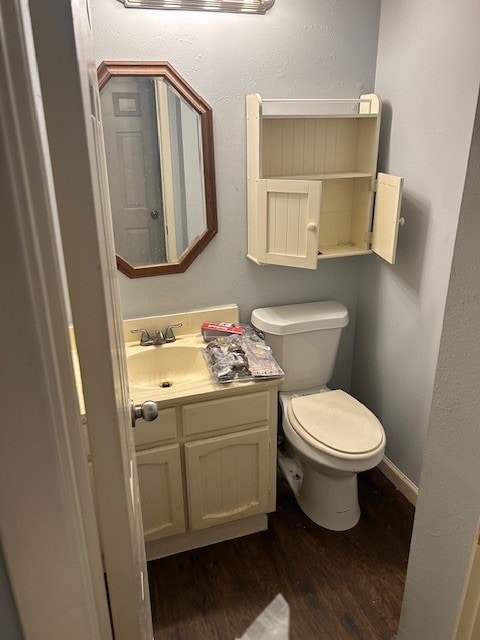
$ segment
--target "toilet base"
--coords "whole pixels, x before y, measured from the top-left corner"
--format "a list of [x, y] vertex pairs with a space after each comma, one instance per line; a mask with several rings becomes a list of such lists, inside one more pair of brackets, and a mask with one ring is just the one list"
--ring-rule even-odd
[[278, 456], [278, 463], [302, 510], [313, 522], [327, 529], [335, 531], [342, 531], [350, 529], [358, 523], [361, 513], [358, 501], [357, 474], [340, 472], [326, 473], [300, 461], [297, 456], [290, 457], [279, 451]]

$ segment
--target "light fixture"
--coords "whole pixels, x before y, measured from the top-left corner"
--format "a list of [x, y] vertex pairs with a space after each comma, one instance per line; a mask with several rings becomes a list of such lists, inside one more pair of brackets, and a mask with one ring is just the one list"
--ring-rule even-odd
[[125, 7], [132, 8], [141, 8], [160, 9], [210, 11], [265, 14], [273, 5], [276, 0], [119, 0]]

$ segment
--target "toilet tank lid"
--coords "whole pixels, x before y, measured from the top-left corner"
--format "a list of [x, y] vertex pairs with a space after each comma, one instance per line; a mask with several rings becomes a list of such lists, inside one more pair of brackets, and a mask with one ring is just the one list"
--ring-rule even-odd
[[329, 300], [325, 301], [261, 308], [252, 311], [251, 323], [258, 329], [274, 335], [285, 335], [310, 331], [345, 327], [348, 323], [348, 310], [344, 305], [336, 301]]

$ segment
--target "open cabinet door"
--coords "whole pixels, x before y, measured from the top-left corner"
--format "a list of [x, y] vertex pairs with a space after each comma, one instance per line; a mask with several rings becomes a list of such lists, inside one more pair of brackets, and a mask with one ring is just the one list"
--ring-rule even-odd
[[258, 213], [257, 217], [258, 231], [258, 261], [261, 263], [312, 269], [317, 269], [318, 235], [322, 185], [321, 181], [266, 179], [259, 179], [258, 184]]
[[112, 621], [116, 640], [151, 640], [153, 636], [137, 474], [132, 433], [121, 314], [119, 305], [113, 236], [101, 121], [96, 65], [91, 52], [90, 17], [86, 0], [51, 0], [47, 3], [30, 0], [30, 10], [45, 116], [62, 241], [82, 380], [102, 542]]
[[403, 187], [403, 178], [379, 172], [377, 180], [377, 187], [375, 201], [373, 227], [372, 250], [385, 260], [391, 264], [395, 263], [398, 233], [399, 227], [403, 224], [404, 220], [400, 216]]

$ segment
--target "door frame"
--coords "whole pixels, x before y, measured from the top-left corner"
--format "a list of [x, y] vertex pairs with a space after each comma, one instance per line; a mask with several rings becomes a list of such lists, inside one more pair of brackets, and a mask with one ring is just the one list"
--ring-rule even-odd
[[157, 133], [159, 144], [160, 170], [162, 185], [164, 224], [166, 244], [167, 262], [178, 262], [178, 257], [176, 235], [175, 212], [174, 185], [172, 162], [171, 140], [170, 135], [170, 115], [167, 88], [165, 79], [155, 79], [156, 110], [157, 120]]
[[29, 20], [26, 3], [21, 0], [0, 0], [0, 82], [0, 161], [3, 168], [0, 174], [0, 288], [4, 302], [0, 316], [2, 421], [0, 432], [0, 545], [13, 601], [4, 601], [7, 617], [16, 621], [17, 634], [27, 640], [43, 639], [64, 640], [67, 629], [69, 640], [111, 640], [112, 636], [94, 508], [83, 442], [67, 327], [67, 303], [62, 279], [61, 256], [55, 225], [54, 202], [38, 97], [31, 56]]
[[123, 327], [120, 305], [99, 93], [88, 0], [51, 0], [47, 3], [29, 0], [29, 8], [49, 146], [51, 163], [77, 349], [79, 359], [94, 482], [96, 511], [100, 529], [111, 616], [116, 640], [145, 640], [153, 635], [140, 499], [131, 418]]
[[[128, 400], [125, 355], [114, 254], [96, 74], [91, 53], [91, 26], [87, 0], [51, 0], [48, 4], [25, 0], [0, 0], [2, 83], [2, 178], [5, 218], [2, 282], [8, 292], [9, 314], [1, 337], [6, 344], [2, 357], [2, 392], [6, 391], [1, 434], [1, 544], [13, 596], [25, 638], [64, 639], [67, 628], [69, 638], [112, 639], [112, 625], [116, 640], [150, 640], [153, 636], [139, 496]], [[71, 304], [82, 377], [97, 500], [109, 594], [108, 605], [96, 524], [67, 330], [67, 296]], [[70, 297], [62, 284], [62, 263], [67, 274]], [[24, 391], [27, 401], [14, 402]]]
[[479, 638], [480, 634], [480, 524], [479, 524], [470, 561], [462, 599], [458, 612], [454, 636], [455, 640], [475, 640]]

